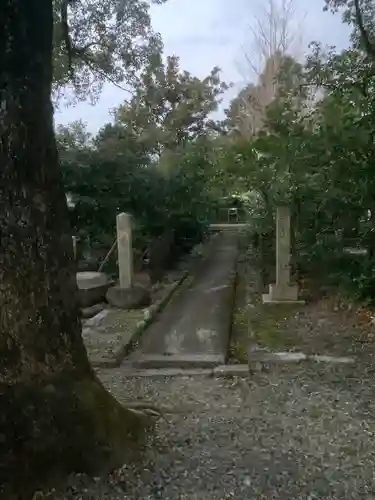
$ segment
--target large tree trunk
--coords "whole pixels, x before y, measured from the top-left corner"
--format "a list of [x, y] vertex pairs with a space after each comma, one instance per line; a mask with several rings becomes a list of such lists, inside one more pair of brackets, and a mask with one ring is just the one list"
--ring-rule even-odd
[[117, 455], [130, 436], [135, 436], [141, 426], [135, 414], [125, 410], [104, 390], [92, 371], [82, 342], [67, 206], [60, 175], [53, 126], [53, 109], [51, 105], [53, 0], [0, 0], [0, 298], [0, 497], [6, 499], [11, 493], [18, 492], [21, 498], [27, 498], [33, 487], [53, 473], [71, 470], [84, 470], [99, 463], [97, 459]]

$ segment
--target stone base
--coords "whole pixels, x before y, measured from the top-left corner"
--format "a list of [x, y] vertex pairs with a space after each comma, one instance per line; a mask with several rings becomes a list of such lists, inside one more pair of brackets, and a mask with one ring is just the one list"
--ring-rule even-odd
[[306, 301], [298, 299], [298, 291], [299, 293], [298, 285], [295, 284], [291, 285], [284, 285], [271, 284], [269, 287], [269, 294], [263, 294], [262, 297], [263, 303], [291, 303], [304, 304]]
[[94, 305], [103, 302], [108, 288], [112, 285], [112, 281], [109, 280], [106, 274], [97, 272], [78, 272], [76, 276], [78, 289], [78, 296], [81, 308], [86, 308]]
[[143, 287], [136, 285], [127, 289], [116, 286], [109, 288], [106, 294], [106, 299], [108, 303], [112, 306], [122, 309], [138, 309], [150, 306], [151, 300], [150, 291]]

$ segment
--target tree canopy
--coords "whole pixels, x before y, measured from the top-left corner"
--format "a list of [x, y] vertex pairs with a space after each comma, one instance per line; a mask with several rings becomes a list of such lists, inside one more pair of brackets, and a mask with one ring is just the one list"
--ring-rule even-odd
[[[272, 235], [275, 205], [287, 202], [292, 206], [296, 242], [317, 254], [330, 245], [342, 248], [351, 241], [367, 248], [368, 256], [355, 271], [366, 282], [375, 245], [373, 222], [375, 218], [373, 165], [374, 93], [373, 2], [363, 2], [327, 1], [327, 8], [341, 13], [344, 21], [352, 26], [351, 46], [340, 52], [313, 41], [307, 59], [298, 61], [289, 50], [286, 22], [271, 23], [272, 44], [265, 39], [267, 30], [262, 31], [261, 47], [264, 66], [253, 81], [248, 83], [230, 103], [225, 122], [214, 121], [212, 117], [227, 86], [222, 82], [217, 67], [202, 81], [181, 69], [176, 57], [163, 58], [161, 50], [155, 51], [139, 72], [132, 97], [117, 109], [113, 123], [105, 126], [94, 139], [76, 131], [75, 145], [71, 144], [76, 159], [67, 170], [67, 189], [82, 197], [77, 209], [87, 203], [94, 210], [88, 199], [108, 201], [110, 188], [118, 178], [116, 190], [111, 188], [115, 198], [125, 200], [123, 192], [129, 193], [129, 203], [144, 221], [154, 220], [159, 230], [174, 218], [165, 217], [165, 212], [179, 214], [177, 199], [193, 219], [205, 219], [219, 201], [233, 194], [243, 196], [252, 214], [258, 214], [260, 223]], [[85, 169], [77, 168], [83, 153], [95, 168]], [[113, 201], [111, 214], [120, 206]], [[61, 144], [69, 139], [60, 135]], [[86, 213], [80, 220], [91, 220]], [[92, 190], [88, 198], [81, 194]], [[180, 197], [189, 192], [185, 202]], [[72, 180], [78, 174], [82, 181]], [[144, 201], [140, 192], [147, 194]]]
[[[153, 31], [149, 11], [149, 2], [142, 0], [54, 0], [54, 36], [53, 40], [54, 82], [53, 86], [56, 98], [70, 90], [70, 99], [96, 99], [104, 83], [108, 81], [131, 93], [142, 69], [149, 64], [150, 60], [162, 50], [161, 36]], [[163, 4], [165, 0], [151, 0], [156, 4]]]
[[295, 235], [302, 248], [308, 249], [309, 256], [333, 255], [332, 250], [342, 251], [346, 244], [367, 248], [367, 257], [356, 258], [351, 255], [347, 270], [340, 259], [341, 276], [357, 293], [374, 296], [375, 289], [372, 274], [375, 241], [374, 128], [374, 77], [375, 59], [373, 2], [331, 1], [326, 7], [342, 13], [344, 21], [352, 26], [351, 46], [340, 52], [313, 42], [306, 61], [302, 65], [286, 53], [276, 73], [274, 95], [260, 108], [258, 99], [256, 111], [262, 117], [257, 130], [237, 126], [254, 119], [254, 93], [259, 96], [257, 84], [249, 85], [232, 101], [229, 113], [229, 126], [236, 134], [229, 140], [221, 165], [242, 190], [258, 192], [258, 211], [263, 214], [262, 223], [272, 229], [274, 208], [279, 203], [289, 203], [293, 211]]
[[[375, 300], [375, 156], [375, 30], [374, 1], [327, 0], [327, 8], [339, 12], [352, 28], [351, 44], [341, 52], [314, 42], [306, 59], [301, 61], [287, 49], [285, 29], [263, 58], [263, 69], [231, 102], [225, 123], [212, 118], [227, 87], [216, 67], [202, 80], [183, 70], [177, 57], [164, 57], [160, 37], [152, 31], [147, 3], [140, 0], [30, 0], [26, 3], [6, 0], [0, 3], [0, 45], [4, 49], [0, 65], [0, 194], [0, 224], [2, 243], [0, 249], [1, 352], [0, 377], [2, 408], [0, 419], [0, 477], [7, 477], [10, 463], [17, 473], [10, 481], [18, 488], [20, 474], [32, 480], [30, 464], [36, 464], [35, 474], [56, 461], [77, 470], [87, 469], [93, 458], [113, 450], [120, 454], [130, 438], [144, 431], [139, 418], [117, 404], [94, 377], [82, 341], [70, 231], [108, 250], [114, 239], [116, 214], [120, 211], [131, 212], [136, 220], [135, 248], [139, 251], [168, 230], [184, 250], [200, 240], [220, 201], [236, 196], [246, 207], [254, 230], [273, 241], [275, 206], [288, 203], [293, 215], [293, 262], [296, 268], [320, 270], [361, 298]], [[71, 87], [76, 98], [96, 97], [106, 79], [129, 89], [132, 95], [116, 111], [113, 121], [92, 136], [81, 121], [54, 131], [51, 93]], [[359, 252], [343, 251], [352, 246]]]

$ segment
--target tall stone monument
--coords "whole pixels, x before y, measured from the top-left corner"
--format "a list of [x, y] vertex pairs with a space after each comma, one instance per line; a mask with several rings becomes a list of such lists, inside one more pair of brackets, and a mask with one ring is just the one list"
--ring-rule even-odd
[[119, 275], [119, 284], [122, 289], [132, 288], [133, 282], [133, 259], [132, 236], [132, 218], [130, 214], [126, 213], [121, 213], [117, 215], [116, 223], [117, 229], [118, 259]]
[[77, 259], [77, 238], [76, 236], [72, 236], [73, 252], [73, 257], [76, 262]]
[[109, 288], [106, 294], [106, 298], [109, 304], [117, 308], [132, 309], [146, 307], [150, 304], [150, 291], [144, 287], [134, 283], [133, 253], [132, 236], [132, 218], [130, 214], [125, 213], [121, 213], [117, 215], [116, 223], [117, 229], [118, 263], [119, 275], [119, 281], [118, 285]]
[[291, 249], [291, 236], [290, 229], [291, 223], [290, 210], [288, 206], [280, 206], [277, 208], [276, 223], [276, 284], [269, 284], [269, 293], [263, 295], [263, 303], [270, 303], [303, 302], [298, 299], [298, 285], [291, 283], [290, 255]]

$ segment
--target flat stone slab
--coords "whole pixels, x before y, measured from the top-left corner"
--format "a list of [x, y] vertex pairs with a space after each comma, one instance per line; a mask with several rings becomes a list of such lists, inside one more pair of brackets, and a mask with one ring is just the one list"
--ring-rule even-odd
[[249, 374], [249, 366], [246, 364], [231, 364], [229, 365], [222, 365], [217, 367], [213, 369], [213, 375], [217, 377], [234, 376], [248, 376]]
[[303, 353], [299, 352], [270, 352], [262, 350], [248, 351], [248, 358], [249, 362], [263, 362], [267, 363], [276, 362], [300, 362], [306, 360], [307, 356]]
[[292, 301], [294, 302], [298, 300], [298, 296], [299, 290], [298, 286], [295, 284], [284, 285], [278, 284], [269, 284], [269, 290], [268, 295], [271, 301]]
[[309, 359], [318, 362], [345, 364], [351, 364], [355, 363], [355, 359], [350, 357], [339, 357], [320, 355], [311, 355], [307, 358]]
[[248, 357], [249, 363], [256, 362], [266, 363], [279, 362], [291, 362], [312, 361], [328, 363], [332, 363], [351, 364], [355, 363], [355, 359], [350, 357], [339, 357], [323, 355], [307, 355], [301, 352], [266, 352], [263, 350], [256, 350], [254, 351], [248, 351]]
[[213, 370], [210, 368], [185, 369], [183, 368], [172, 368], [150, 369], [136, 369], [129, 367], [123, 368], [123, 365], [121, 368], [121, 376], [130, 377], [151, 377], [155, 378], [176, 377], [189, 377], [198, 376], [209, 377], [213, 375]]
[[196, 376], [209, 377], [214, 376], [218, 377], [233, 376], [237, 376], [241, 377], [249, 375], [249, 367], [247, 364], [227, 365], [221, 365], [214, 368], [156, 368], [144, 369], [134, 368], [125, 364], [123, 364], [121, 368], [121, 375], [128, 377], [150, 377], [154, 378], [175, 377], [191, 377]]
[[275, 352], [273, 356], [280, 361], [287, 362], [298, 362], [303, 361], [307, 359], [307, 357], [304, 353], [300, 352]]
[[275, 299], [269, 294], [262, 294], [262, 302], [265, 304], [298, 304], [303, 305], [306, 303], [305, 300], [301, 299], [293, 300], [279, 300]]
[[181, 369], [192, 368], [212, 368], [225, 363], [225, 355], [186, 354], [184, 355], [167, 355], [148, 354], [144, 355], [140, 355], [139, 357], [131, 359], [131, 366], [137, 368], [151, 368], [155, 369], [160, 368], [177, 368]]
[[76, 275], [77, 284], [78, 288], [82, 290], [99, 287], [109, 284], [109, 279], [105, 273], [97, 272], [85, 271], [83, 272], [78, 272]]
[[76, 276], [78, 291], [78, 295], [81, 307], [86, 308], [104, 301], [106, 293], [112, 282], [105, 273], [93, 272], [86, 271], [84, 272], [78, 272]]

